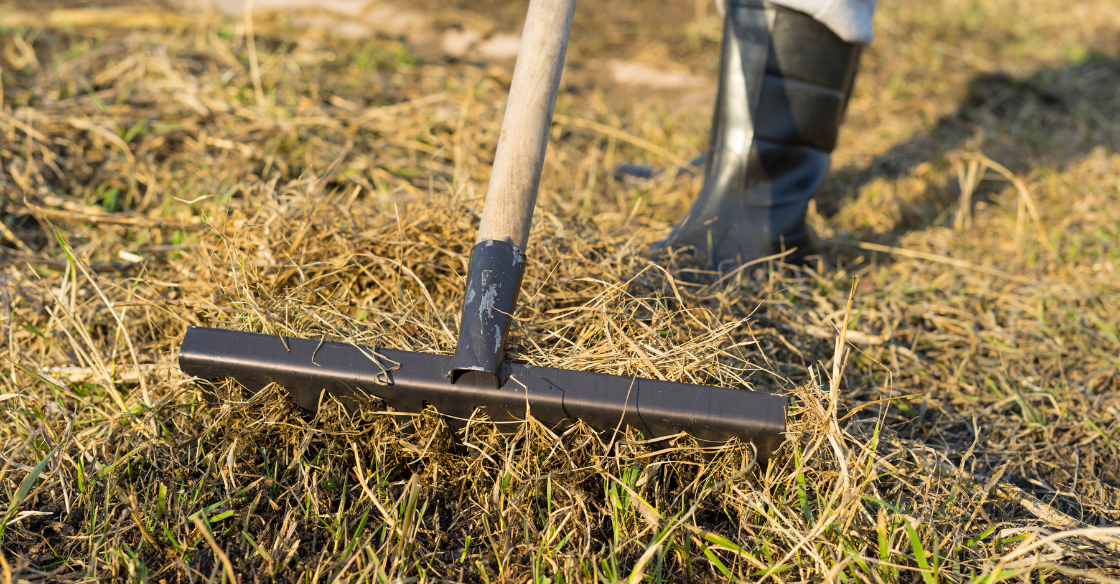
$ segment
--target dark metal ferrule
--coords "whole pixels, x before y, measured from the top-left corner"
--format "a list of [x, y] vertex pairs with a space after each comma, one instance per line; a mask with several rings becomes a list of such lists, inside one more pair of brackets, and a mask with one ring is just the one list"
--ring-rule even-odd
[[452, 383], [480, 384], [500, 389], [509, 377], [509, 368], [504, 362], [504, 347], [511, 323], [525, 269], [524, 254], [518, 246], [508, 242], [489, 240], [477, 244], [471, 249], [458, 341], [450, 374]]

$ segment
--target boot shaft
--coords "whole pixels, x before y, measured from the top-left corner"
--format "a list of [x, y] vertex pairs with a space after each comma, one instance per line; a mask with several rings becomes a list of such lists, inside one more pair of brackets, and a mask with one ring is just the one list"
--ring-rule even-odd
[[753, 260], [797, 247], [797, 252], [784, 260], [795, 261], [813, 251], [818, 243], [805, 221], [809, 201], [826, 174], [852, 84], [861, 47], [844, 41], [828, 28], [805, 14], [758, 0], [731, 0], [727, 6], [720, 68], [721, 72], [706, 164], [704, 185], [692, 208], [661, 246], [688, 247], [720, 271], [726, 271]]
[[730, 0], [727, 5], [721, 54], [720, 79], [710, 136], [711, 150], [725, 149], [747, 156], [750, 142], [756, 137], [774, 143], [793, 146], [810, 146], [828, 153], [835, 148], [840, 122], [853, 84], [861, 46], [845, 42], [827, 27], [805, 14], [757, 0]]

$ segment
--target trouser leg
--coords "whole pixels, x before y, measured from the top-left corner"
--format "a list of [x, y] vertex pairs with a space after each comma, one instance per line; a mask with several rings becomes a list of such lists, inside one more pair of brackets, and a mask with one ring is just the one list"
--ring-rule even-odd
[[774, 4], [786, 7], [809, 15], [826, 26], [846, 42], [867, 45], [873, 40], [872, 18], [876, 8], [877, 0], [771, 0]]

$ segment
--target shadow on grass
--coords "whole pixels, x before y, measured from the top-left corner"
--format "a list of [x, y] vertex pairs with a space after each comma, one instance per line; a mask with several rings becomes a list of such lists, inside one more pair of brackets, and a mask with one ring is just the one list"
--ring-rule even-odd
[[[907, 232], [952, 222], [952, 213], [962, 192], [951, 158], [953, 152], [980, 150], [1018, 175], [1043, 175], [1064, 170], [1096, 149], [1120, 150], [1120, 57], [1097, 57], [1064, 67], [1039, 70], [1025, 78], [1016, 78], [1002, 72], [987, 73], [971, 79], [966, 96], [953, 113], [944, 116], [930, 129], [893, 147], [862, 167], [849, 166], [835, 169], [817, 196], [818, 211], [844, 234], [862, 240], [895, 245]], [[972, 199], [974, 205], [1008, 186], [1002, 181], [981, 181]], [[889, 186], [891, 182], [925, 174], [927, 184], [916, 192], [912, 185]], [[860, 214], [882, 212], [874, 207], [890, 203], [896, 209], [876, 222], [861, 219]], [[892, 189], [889, 203], [873, 190]], [[927, 174], [926, 164], [933, 165], [933, 174]]]

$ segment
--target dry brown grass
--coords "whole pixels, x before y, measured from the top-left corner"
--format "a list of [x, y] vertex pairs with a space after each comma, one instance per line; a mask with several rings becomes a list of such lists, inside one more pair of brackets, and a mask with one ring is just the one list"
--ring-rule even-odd
[[[89, 580], [206, 581], [616, 581], [808, 580], [893, 581], [1105, 580], [1120, 577], [1120, 308], [1120, 122], [1120, 18], [1110, 3], [1000, 2], [883, 7], [879, 39], [867, 56], [832, 179], [812, 219], [831, 243], [826, 256], [808, 269], [771, 265], [703, 287], [686, 283], [687, 257], [647, 259], [645, 251], [685, 209], [698, 184], [688, 176], [629, 186], [610, 180], [611, 167], [623, 159], [665, 164], [630, 135], [686, 160], [702, 145], [708, 111], [672, 111], [653, 98], [620, 108], [596, 90], [562, 94], [559, 113], [619, 130], [611, 136], [582, 121], [555, 124], [510, 355], [516, 361], [783, 392], [792, 396], [789, 439], [771, 467], [758, 469], [741, 443], [706, 456], [687, 437], [651, 444], [632, 431], [599, 436], [580, 426], [560, 436], [531, 421], [504, 435], [483, 420], [471, 424], [458, 453], [438, 416], [350, 415], [326, 396], [313, 420], [292, 409], [281, 387], [250, 396], [230, 385], [221, 406], [210, 405], [174, 364], [178, 341], [191, 323], [446, 353], [452, 352], [462, 282], [506, 94], [501, 71], [462, 63], [420, 62], [392, 38], [350, 43], [316, 32], [286, 31], [283, 18], [263, 19], [256, 37], [261, 93], [256, 92], [248, 49], [235, 24], [207, 16], [137, 29], [22, 27], [3, 32], [1, 132], [3, 363], [0, 582]], [[630, 25], [638, 41], [690, 48], [681, 61], [707, 66], [715, 41], [685, 26], [689, 38], [659, 38]], [[573, 54], [610, 50], [612, 10], [606, 8]]]

